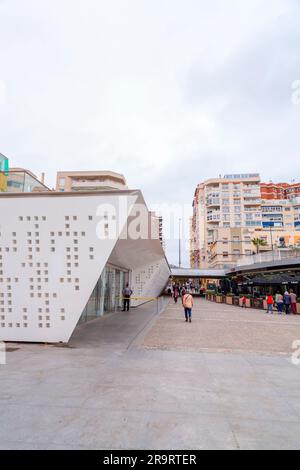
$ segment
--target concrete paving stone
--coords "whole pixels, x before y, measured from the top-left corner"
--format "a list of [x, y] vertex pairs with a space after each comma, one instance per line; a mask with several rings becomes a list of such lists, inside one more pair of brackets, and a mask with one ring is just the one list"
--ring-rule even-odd
[[96, 449], [127, 449], [144, 448], [146, 445], [144, 434], [148, 417], [148, 413], [133, 411], [128, 412], [124, 411], [98, 410], [90, 408], [82, 408], [75, 411], [71, 420], [63, 426], [50, 443], [53, 446], [59, 445], [60, 447], [73, 445], [86, 447]]
[[220, 401], [223, 410], [227, 416], [251, 419], [288, 422], [294, 422], [299, 424], [299, 416], [296, 415], [288, 400], [278, 400], [278, 397], [271, 395], [268, 396], [244, 394], [228, 394], [220, 393]]
[[151, 415], [150, 419], [147, 425], [147, 431], [146, 436], [147, 448], [156, 449], [165, 449], [169, 450], [176, 449], [195, 449], [199, 450], [204, 449], [237, 449], [238, 447], [233, 433], [229, 424], [225, 418], [221, 416], [212, 416], [203, 414], [194, 416], [192, 415], [185, 416], [177, 415]]
[[231, 428], [241, 449], [248, 450], [300, 450], [300, 441], [299, 437], [300, 429], [299, 423], [276, 421], [248, 419], [240, 419], [230, 418], [230, 422]]
[[19, 405], [1, 404], [0, 409], [1, 422], [0, 433], [0, 443], [4, 442], [8, 440], [12, 442], [23, 444], [41, 444], [45, 445], [52, 441], [62, 427], [64, 423], [68, 422], [72, 417], [74, 410], [66, 407], [44, 406], [33, 406]]
[[182, 322], [182, 307], [170, 304], [160, 316], [149, 306], [133, 310], [124, 316], [116, 313], [77, 328], [68, 347], [56, 347], [52, 345], [14, 344], [19, 350], [8, 354], [8, 364], [0, 367], [0, 448], [99, 449], [164, 449], [280, 448], [300, 448], [300, 368], [291, 364], [289, 340], [293, 337], [300, 337], [300, 317], [268, 316], [258, 311], [214, 304], [198, 298], [195, 302], [194, 321], [190, 326]]

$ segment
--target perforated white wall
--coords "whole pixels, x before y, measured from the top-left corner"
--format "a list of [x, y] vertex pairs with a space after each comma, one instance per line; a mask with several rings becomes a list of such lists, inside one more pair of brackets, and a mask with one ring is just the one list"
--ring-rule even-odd
[[[1, 224], [0, 229], [0, 339], [8, 341], [36, 341], [55, 342], [68, 340], [104, 267], [117, 239], [108, 238], [99, 240], [96, 231], [97, 225], [101, 219], [101, 206], [103, 202], [114, 205], [118, 214], [118, 198], [113, 196], [71, 197], [40, 197], [0, 197]], [[124, 196], [134, 203], [137, 196]]]
[[[99, 277], [113, 250], [126, 222], [128, 214], [124, 216], [124, 208], [129, 209], [137, 200], [139, 192], [121, 194], [60, 195], [54, 194], [50, 196], [41, 195], [17, 196], [0, 196], [0, 340], [11, 341], [51, 342], [68, 341]], [[156, 260], [152, 267], [147, 260], [146, 267], [138, 269], [139, 273], [134, 271], [132, 277], [140, 276], [140, 281], [134, 280], [139, 296], [145, 294], [148, 281], [152, 278], [154, 291], [158, 292], [163, 286], [159, 277], [159, 264]], [[117, 226], [117, 232], [113, 238], [106, 213], [107, 204], [114, 206], [117, 220], [121, 221]], [[100, 222], [105, 237], [100, 240], [97, 234], [97, 227]], [[168, 274], [168, 264], [162, 259], [166, 278]], [[134, 243], [130, 247], [134, 259]], [[120, 197], [124, 201], [120, 210]], [[139, 254], [139, 267], [141, 262]], [[158, 276], [154, 276], [156, 270]]]

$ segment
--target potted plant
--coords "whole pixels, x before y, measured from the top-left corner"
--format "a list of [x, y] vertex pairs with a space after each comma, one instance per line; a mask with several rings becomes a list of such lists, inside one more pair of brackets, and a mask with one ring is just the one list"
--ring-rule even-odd
[[265, 296], [263, 299], [263, 309], [266, 310], [267, 310], [268, 306], [267, 308], [267, 301]]
[[214, 297], [215, 292], [211, 290], [207, 290], [206, 293], [206, 299], [210, 301], [214, 300], [213, 299], [213, 295]]
[[263, 298], [259, 297], [255, 297], [251, 299], [251, 304], [252, 308], [261, 309], [263, 309]]
[[226, 296], [226, 304], [232, 305], [233, 303], [233, 295], [232, 293], [228, 293]]

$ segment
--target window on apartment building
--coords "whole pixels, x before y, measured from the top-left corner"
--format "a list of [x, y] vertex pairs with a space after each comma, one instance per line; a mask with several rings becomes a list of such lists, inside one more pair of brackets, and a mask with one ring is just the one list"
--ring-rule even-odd
[[230, 214], [223, 214], [223, 221], [230, 221]]
[[240, 205], [241, 204], [241, 200], [239, 199], [235, 199], [234, 201], [234, 205]]
[[226, 222], [224, 222], [223, 225], [224, 228], [230, 228], [230, 223]]
[[64, 187], [65, 185], [66, 179], [64, 177], [60, 177], [62, 178], [59, 178], [59, 185], [60, 187]]
[[233, 251], [233, 255], [236, 256], [240, 256], [240, 250], [234, 249]]
[[225, 251], [222, 253], [223, 257], [228, 257], [228, 255], [229, 255], [227, 251]]
[[233, 236], [233, 242], [239, 242], [240, 241], [240, 237], [238, 236]]
[[222, 202], [223, 205], [229, 205], [230, 202], [229, 199], [223, 199]]
[[248, 256], [252, 255], [252, 250], [245, 250], [245, 255]]
[[236, 213], [240, 213], [241, 211], [241, 206], [235, 206], [234, 209], [235, 214]]

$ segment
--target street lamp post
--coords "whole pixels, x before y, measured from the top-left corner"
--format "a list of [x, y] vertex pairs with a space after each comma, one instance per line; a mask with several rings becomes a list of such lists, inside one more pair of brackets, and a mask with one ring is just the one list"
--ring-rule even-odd
[[179, 218], [179, 247], [178, 245], [179, 253], [179, 268], [181, 268], [181, 218]]
[[271, 248], [272, 252], [273, 250], [273, 241], [272, 232], [272, 228], [270, 225], [270, 234]]
[[271, 246], [272, 258], [274, 261], [274, 256], [273, 243], [272, 228], [270, 224], [270, 238]]

